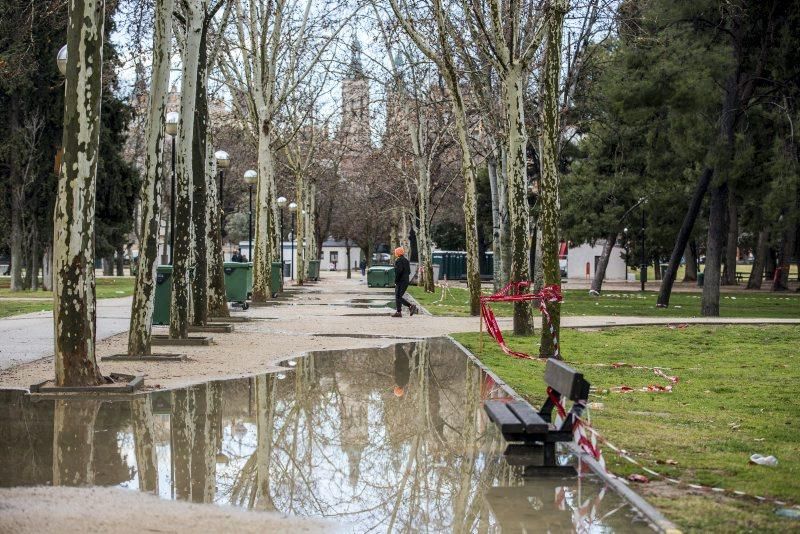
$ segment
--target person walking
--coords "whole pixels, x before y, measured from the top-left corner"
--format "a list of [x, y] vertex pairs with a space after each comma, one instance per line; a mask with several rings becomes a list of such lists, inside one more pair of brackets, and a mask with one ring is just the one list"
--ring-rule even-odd
[[403, 297], [409, 285], [410, 273], [410, 264], [405, 255], [404, 247], [397, 247], [394, 252], [397, 258], [395, 262], [395, 289], [396, 311], [392, 316], [397, 318], [402, 317], [402, 306], [404, 305], [409, 308], [410, 315], [412, 316], [418, 312], [417, 307], [409, 302]]

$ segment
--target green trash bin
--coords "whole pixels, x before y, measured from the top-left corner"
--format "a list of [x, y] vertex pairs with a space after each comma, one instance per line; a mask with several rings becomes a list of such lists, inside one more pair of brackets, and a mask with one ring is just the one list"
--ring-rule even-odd
[[270, 291], [273, 298], [277, 297], [277, 296], [282, 289], [282, 262], [272, 262], [271, 265]]
[[700, 272], [697, 276], [697, 286], [699, 287], [703, 287], [704, 283], [704, 272]]
[[241, 304], [243, 309], [248, 309], [249, 305], [247, 301], [249, 292], [252, 288], [252, 263], [248, 262], [224, 262], [223, 266], [224, 272], [226, 295], [228, 301]]
[[374, 266], [369, 269], [367, 273], [367, 279], [368, 287], [394, 287], [395, 270], [393, 266]]
[[308, 264], [307, 279], [314, 281], [318, 281], [320, 274], [320, 260], [309, 260]]
[[171, 293], [172, 285], [171, 280], [173, 268], [172, 265], [157, 265], [153, 315], [152, 318], [152, 324], [159, 325], [168, 325], [170, 321], [171, 297]]

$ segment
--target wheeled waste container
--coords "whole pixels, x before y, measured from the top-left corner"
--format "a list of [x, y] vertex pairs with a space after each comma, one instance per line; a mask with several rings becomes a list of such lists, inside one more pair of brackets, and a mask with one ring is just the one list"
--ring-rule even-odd
[[157, 265], [155, 285], [154, 308], [152, 318], [152, 324], [159, 325], [168, 325], [170, 321], [171, 297], [171, 293], [172, 285], [171, 280], [173, 268], [172, 265]]
[[701, 272], [697, 274], [697, 286], [699, 287], [703, 287], [704, 283], [704, 272]]
[[224, 272], [226, 295], [227, 301], [241, 304], [243, 309], [247, 309], [249, 305], [247, 301], [252, 287], [252, 270], [253, 264], [249, 262], [224, 262], [223, 266]]
[[368, 287], [394, 287], [395, 271], [394, 266], [375, 266], [369, 268], [367, 272], [367, 279]]
[[279, 293], [282, 289], [282, 262], [272, 262], [271, 265], [270, 292], [272, 297], [275, 298]]
[[309, 260], [308, 264], [308, 268], [307, 275], [308, 279], [315, 281], [319, 281], [320, 271], [320, 260]]

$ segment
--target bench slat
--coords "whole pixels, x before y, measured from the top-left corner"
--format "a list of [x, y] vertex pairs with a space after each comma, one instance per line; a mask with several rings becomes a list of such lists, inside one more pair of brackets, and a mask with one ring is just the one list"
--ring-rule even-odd
[[502, 433], [524, 433], [524, 426], [522, 422], [509, 408], [506, 402], [499, 401], [485, 401], [484, 408], [491, 421], [498, 424]]
[[508, 404], [509, 410], [524, 424], [526, 433], [546, 433], [549, 428], [548, 424], [527, 402], [521, 401], [517, 401]]
[[552, 359], [548, 359], [545, 371], [545, 380], [546, 384], [566, 398], [573, 401], [580, 400], [587, 400], [589, 391], [589, 383], [585, 381], [582, 374], [560, 361]]

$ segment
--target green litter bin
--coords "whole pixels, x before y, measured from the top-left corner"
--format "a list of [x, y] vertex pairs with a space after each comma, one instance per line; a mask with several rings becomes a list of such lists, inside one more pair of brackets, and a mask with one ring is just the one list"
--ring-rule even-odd
[[320, 271], [320, 260], [310, 260], [308, 263], [308, 270], [307, 275], [308, 279], [315, 281], [319, 281]]
[[697, 274], [697, 286], [699, 287], [703, 287], [704, 283], [704, 272], [701, 272]]
[[248, 309], [249, 305], [247, 302], [250, 291], [252, 287], [252, 268], [253, 264], [249, 262], [224, 262], [223, 266], [227, 301], [241, 304], [243, 309]]
[[154, 306], [152, 320], [152, 324], [159, 325], [168, 325], [170, 321], [171, 295], [172, 284], [171, 280], [173, 268], [172, 265], [159, 265], [156, 272]]
[[273, 298], [277, 297], [277, 296], [282, 289], [282, 262], [272, 262], [271, 265], [270, 291]]
[[368, 287], [394, 287], [395, 270], [393, 266], [375, 266], [370, 268], [367, 273], [367, 279]]

